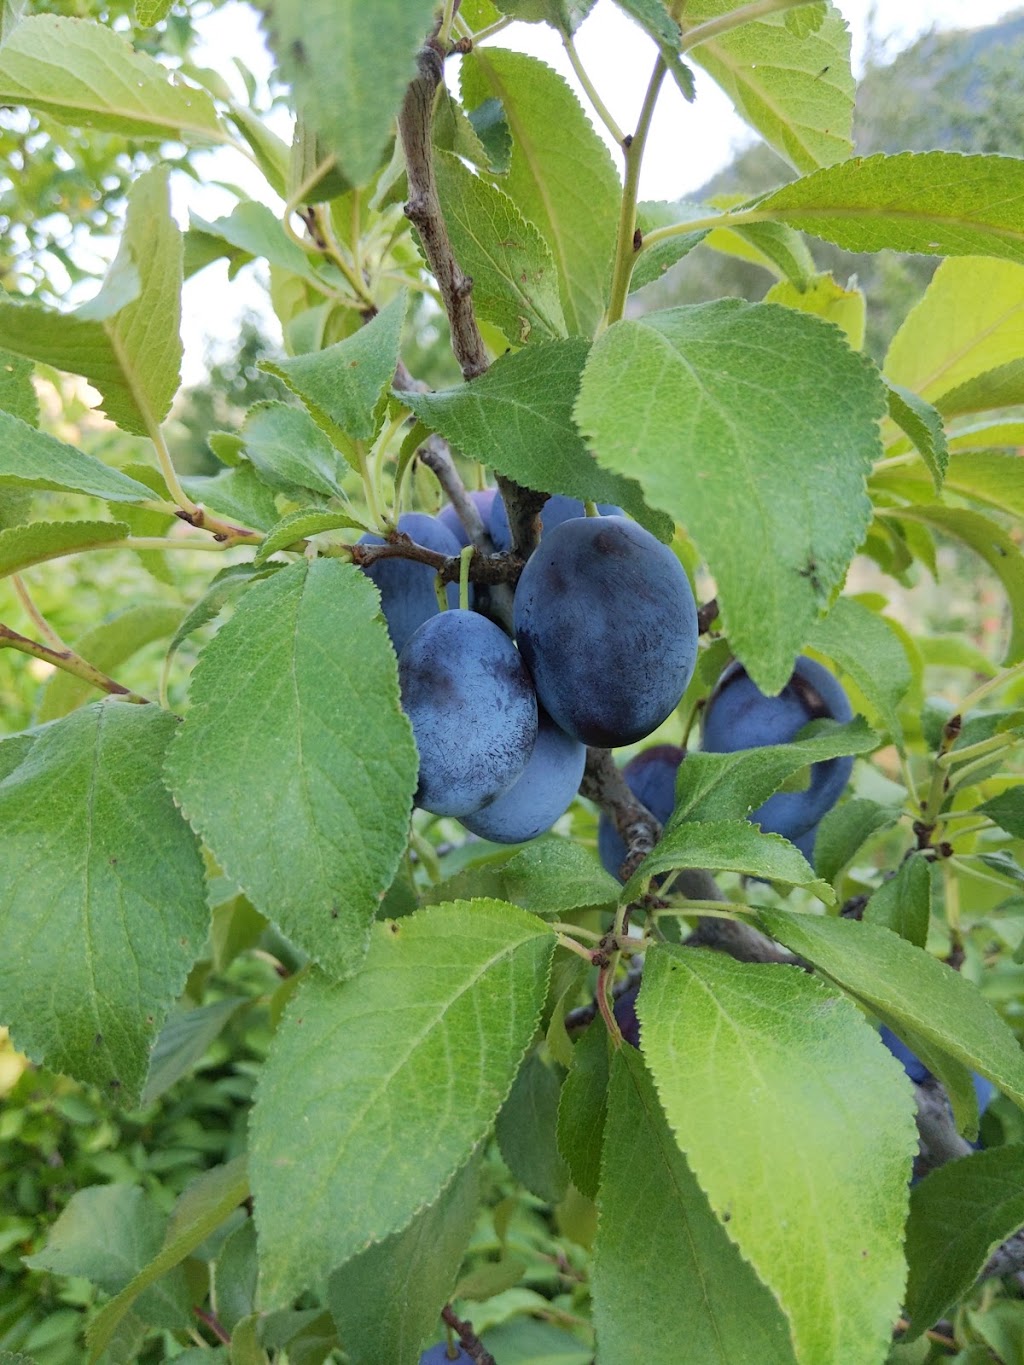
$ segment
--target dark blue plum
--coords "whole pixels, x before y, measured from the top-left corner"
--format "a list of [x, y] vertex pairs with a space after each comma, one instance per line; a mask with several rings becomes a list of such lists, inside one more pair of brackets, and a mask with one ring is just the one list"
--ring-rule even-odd
[[[452, 504], [446, 504], [437, 514], [437, 521], [453, 534], [461, 547], [467, 546], [471, 541]], [[489, 530], [492, 506], [496, 499], [497, 491], [495, 487], [471, 492], [470, 497], [476, 506], [485, 528]]]
[[672, 551], [645, 530], [622, 516], [569, 519], [546, 534], [527, 562], [516, 589], [514, 608], [515, 633], [541, 703], [561, 728], [586, 745], [617, 747], [645, 738], [674, 710], [690, 681], [696, 657], [698, 633], [696, 606], [688, 578]]
[[[548, 533], [567, 520], [581, 518], [586, 514], [583, 501], [558, 494], [549, 497], [541, 510], [541, 535]], [[489, 530], [495, 550], [506, 553], [511, 547], [511, 534], [507, 511], [500, 495], [494, 501], [491, 509]], [[623, 508], [610, 504], [596, 504], [601, 515], [624, 515]]]
[[[880, 1037], [885, 1046], [902, 1065], [909, 1078], [915, 1083], [919, 1084], [931, 1078], [932, 1074], [921, 1060], [912, 1050], [887, 1027], [883, 1026], [880, 1030]], [[995, 1094], [995, 1088], [989, 1080], [976, 1072], [972, 1072], [972, 1081], [977, 1101], [979, 1116], [984, 1114]], [[982, 1145], [980, 1141], [973, 1144], [976, 1150]]]
[[557, 727], [547, 714], [539, 708], [537, 739], [529, 761], [521, 776], [502, 794], [461, 821], [467, 829], [483, 838], [507, 844], [527, 841], [548, 830], [570, 805], [582, 779], [586, 758], [586, 748]]
[[625, 1041], [637, 1049], [640, 1045], [640, 1025], [636, 1010], [636, 1003], [640, 988], [639, 983], [618, 996], [613, 1002], [613, 1014]]
[[[630, 790], [661, 824], [666, 823], [675, 806], [675, 786], [678, 769], [685, 756], [685, 750], [675, 745], [665, 744], [652, 746], [636, 755], [623, 767], [622, 774]], [[598, 829], [598, 850], [602, 865], [612, 876], [619, 877], [620, 869], [627, 856], [627, 849], [607, 813], [601, 812]]]
[[[427, 620], [440, 612], [434, 585], [436, 575], [431, 566], [396, 557], [380, 560], [363, 570], [380, 590], [382, 609], [394, 649], [399, 654], [416, 629]], [[449, 556], [458, 556], [461, 547], [454, 535], [435, 518], [423, 513], [406, 513], [399, 518], [397, 527], [416, 543]], [[458, 607], [458, 585], [450, 584], [446, 589], [449, 606]], [[367, 533], [360, 538], [359, 544], [384, 544], [380, 537]]]
[[440, 613], [422, 624], [412, 636], [398, 659], [402, 705], [411, 723], [420, 759], [416, 804], [436, 814], [464, 817], [499, 796], [519, 778], [529, 761], [537, 736], [538, 720], [536, 695], [528, 672], [512, 641], [493, 622], [474, 612], [455, 609]]
[[443, 1340], [421, 1354], [419, 1365], [473, 1365], [472, 1359], [463, 1349], [460, 1345], [456, 1345], [457, 1355], [448, 1354], [448, 1345]]
[[[742, 749], [789, 743], [806, 724], [821, 717], [846, 722], [852, 718], [852, 709], [843, 687], [826, 668], [805, 656], [799, 656], [789, 682], [776, 698], [764, 695], [737, 661], [724, 670], [704, 709], [703, 746], [705, 751], [725, 753]], [[808, 832], [837, 801], [849, 779], [854, 759], [842, 757], [814, 763], [806, 790], [775, 793], [748, 817], [765, 832], [778, 833], [793, 841]]]

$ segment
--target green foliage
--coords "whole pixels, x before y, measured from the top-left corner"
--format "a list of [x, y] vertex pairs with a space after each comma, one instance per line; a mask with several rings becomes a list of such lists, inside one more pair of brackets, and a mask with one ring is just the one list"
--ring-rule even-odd
[[[930, 149], [852, 158], [849, 38], [838, 7], [615, 0], [650, 39], [651, 85], [589, 94], [596, 120], [629, 108], [637, 119], [613, 155], [565, 81], [537, 59], [494, 45], [508, 17], [549, 24], [571, 45], [596, 0], [262, 4], [281, 83], [272, 94], [239, 67], [249, 100], [193, 60], [198, 23], [159, 0], [83, 1], [27, 16], [10, 0], [0, 10], [0, 204], [12, 241], [0, 259], [0, 1097], [0, 1356], [51, 1365], [206, 1360], [277, 1365], [414, 1365], [451, 1320], [467, 1321], [499, 1365], [749, 1362], [871, 1365], [936, 1356], [924, 1334], [941, 1316], [960, 1359], [1016, 1358], [1023, 1320], [1017, 1287], [1024, 1062], [1020, 1048], [1024, 693], [1022, 160], [979, 121], [967, 157]], [[593, 749], [580, 791], [541, 839], [499, 847], [417, 807], [418, 761], [384, 617], [394, 604], [363, 568], [452, 576], [449, 557], [410, 548], [394, 528], [405, 511], [434, 512], [457, 479], [484, 496], [497, 474], [520, 544], [543, 494], [618, 506], [672, 548], [703, 606], [695, 675], [650, 741], [688, 750], [650, 822]], [[702, 65], [782, 160], [752, 153], [749, 179], [678, 204], [636, 202], [649, 118], [668, 76], [693, 99], [689, 61]], [[179, 397], [182, 281], [219, 262], [268, 268], [283, 354], [250, 322], [204, 384]], [[786, 742], [702, 753], [702, 707], [732, 656], [809, 723]], [[815, 765], [854, 759], [849, 792], [795, 843], [748, 818], [776, 792], [814, 791]], [[521, 559], [483, 549], [463, 558], [464, 602], [508, 630]], [[622, 645], [634, 602], [595, 602], [585, 628], [620, 643], [598, 689], [654, 685]], [[840, 725], [812, 688], [793, 702], [792, 663], [805, 650], [827, 661], [861, 714]], [[180, 233], [169, 196], [181, 168], [230, 199]], [[216, 143], [241, 149], [267, 184], [248, 198], [203, 158]], [[842, 250], [948, 256], [935, 271], [873, 264], [853, 283]], [[665, 308], [664, 272], [681, 260], [707, 279], [708, 302]], [[594, 853], [598, 815], [628, 844], [624, 887]], [[875, 1030], [892, 1028], [931, 1074], [915, 1092]], [[725, 265], [763, 278], [764, 302], [717, 297]], [[467, 717], [452, 714], [444, 742], [454, 762], [468, 744]], [[86, 286], [116, 222], [120, 240], [99, 290]], [[290, 148], [263, 118], [275, 103], [297, 119]], [[973, 1072], [1000, 1088], [979, 1127]], [[970, 91], [951, 74], [949, 120], [963, 122]], [[462, 79], [437, 85], [447, 43], [459, 48]], [[106, 420], [60, 372], [87, 378]], [[935, 45], [963, 71], [976, 50]]]

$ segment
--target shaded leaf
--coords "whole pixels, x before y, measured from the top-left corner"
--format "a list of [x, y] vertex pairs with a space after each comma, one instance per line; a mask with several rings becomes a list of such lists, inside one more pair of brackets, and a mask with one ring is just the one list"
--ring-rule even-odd
[[895, 875], [884, 882], [871, 896], [863, 914], [863, 921], [886, 928], [920, 948], [926, 945], [931, 914], [932, 892], [930, 862], [919, 854], [913, 854], [902, 862]]
[[502, 1156], [514, 1177], [532, 1193], [549, 1204], [555, 1204], [565, 1194], [568, 1182], [568, 1170], [559, 1150], [555, 1135], [562, 1081], [534, 1050], [519, 1069], [511, 1090], [497, 1116], [495, 1134]]
[[841, 597], [836, 600], [828, 614], [816, 623], [808, 634], [806, 643], [832, 659], [853, 679], [870, 705], [876, 709], [897, 743], [902, 742], [902, 728], [897, 711], [912, 682], [912, 672], [902, 640], [887, 619], [853, 598]]

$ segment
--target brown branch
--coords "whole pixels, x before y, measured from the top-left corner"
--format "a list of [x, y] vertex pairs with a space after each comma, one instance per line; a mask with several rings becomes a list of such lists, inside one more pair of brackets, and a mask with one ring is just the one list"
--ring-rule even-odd
[[[382, 544], [348, 544], [334, 548], [350, 558], [352, 563], [364, 568], [384, 559], [401, 558], [424, 564], [434, 569], [445, 584], [459, 581], [461, 560], [460, 556], [449, 556], [413, 542], [404, 532], [393, 532], [390, 539]], [[474, 583], [488, 585], [515, 585], [524, 568], [522, 561], [513, 555], [483, 554], [476, 549], [469, 564], [469, 577]]]
[[82, 658], [69, 648], [57, 649], [33, 640], [0, 623], [0, 648], [12, 648], [48, 663], [85, 681], [97, 689], [136, 704], [148, 704], [148, 699], [131, 691]]
[[713, 623], [719, 614], [719, 605], [716, 596], [700, 607], [697, 612], [698, 634], [704, 634], [709, 632]]
[[446, 1304], [441, 1313], [442, 1320], [458, 1335], [463, 1350], [476, 1365], [496, 1365], [494, 1358], [487, 1350], [473, 1331], [472, 1322], [460, 1320], [456, 1315], [450, 1304]]

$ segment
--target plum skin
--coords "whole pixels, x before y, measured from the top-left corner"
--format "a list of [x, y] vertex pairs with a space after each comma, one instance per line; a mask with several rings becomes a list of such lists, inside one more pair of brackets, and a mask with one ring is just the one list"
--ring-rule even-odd
[[616, 997], [613, 1003], [613, 1014], [625, 1042], [637, 1049], [640, 1045], [640, 1025], [636, 1010], [636, 1003], [640, 988], [640, 982]]
[[[565, 495], [555, 494], [548, 497], [540, 512], [541, 535], [547, 534], [567, 520], [585, 517], [585, 508], [583, 502]], [[492, 542], [497, 552], [508, 552], [511, 548], [511, 531], [503, 499], [498, 495], [490, 506], [487, 523]], [[597, 504], [598, 511], [603, 515], [624, 515], [623, 508], [609, 504]]]
[[527, 562], [517, 586], [514, 603], [515, 633], [541, 702], [557, 724], [582, 743], [611, 749], [646, 737], [675, 709], [691, 678], [696, 658], [698, 631], [696, 607], [689, 581], [674, 553], [645, 530], [622, 516], [569, 519], [546, 534]]
[[418, 1365], [472, 1365], [471, 1357], [464, 1351], [460, 1344], [457, 1348], [458, 1354], [453, 1357], [449, 1355], [447, 1342], [441, 1341], [422, 1353]]
[[[461, 548], [470, 544], [470, 538], [452, 504], [448, 503], [437, 514], [436, 521], [452, 534], [458, 542]], [[497, 488], [472, 491], [469, 496], [476, 506], [485, 528], [489, 532], [492, 506], [497, 497]]]
[[[803, 727], [813, 719], [828, 718], [845, 723], [853, 717], [852, 707], [840, 683], [825, 667], [806, 656], [798, 656], [790, 680], [776, 698], [763, 695], [738, 661], [726, 667], [704, 708], [703, 750], [725, 753], [742, 749], [789, 743]], [[807, 834], [839, 798], [848, 781], [853, 765], [853, 757], [839, 757], [812, 764], [810, 785], [803, 791], [775, 793], [748, 817], [766, 833], [776, 833], [794, 841]]]
[[[665, 744], [652, 746], [637, 754], [626, 763], [622, 770], [622, 775], [632, 793], [663, 826], [675, 808], [675, 784], [679, 767], [685, 756], [685, 750], [675, 745]], [[598, 827], [598, 852], [603, 867], [613, 876], [619, 878], [620, 869], [627, 856], [626, 846], [607, 813], [602, 810]]]
[[[381, 595], [381, 606], [394, 649], [399, 655], [416, 629], [440, 610], [434, 586], [435, 570], [428, 565], [397, 557], [389, 557], [364, 567], [362, 571], [375, 583]], [[455, 536], [435, 518], [423, 513], [405, 513], [398, 519], [397, 528], [416, 543], [449, 556], [458, 556], [461, 547]], [[449, 584], [446, 591], [450, 608], [458, 606], [458, 584]], [[376, 545], [385, 543], [379, 536], [368, 533], [360, 537], [359, 544]]]
[[549, 829], [570, 805], [582, 780], [586, 759], [586, 748], [557, 727], [543, 709], [539, 707], [537, 740], [526, 767], [518, 779], [503, 793], [470, 815], [463, 817], [462, 822], [469, 831], [494, 842], [510, 844], [528, 841]]
[[466, 816], [500, 795], [523, 773], [536, 743], [538, 723], [537, 700], [530, 676], [512, 641], [491, 621], [475, 612], [453, 609], [431, 617], [414, 632], [397, 660], [402, 706], [412, 726], [420, 761], [416, 805], [439, 815]]

